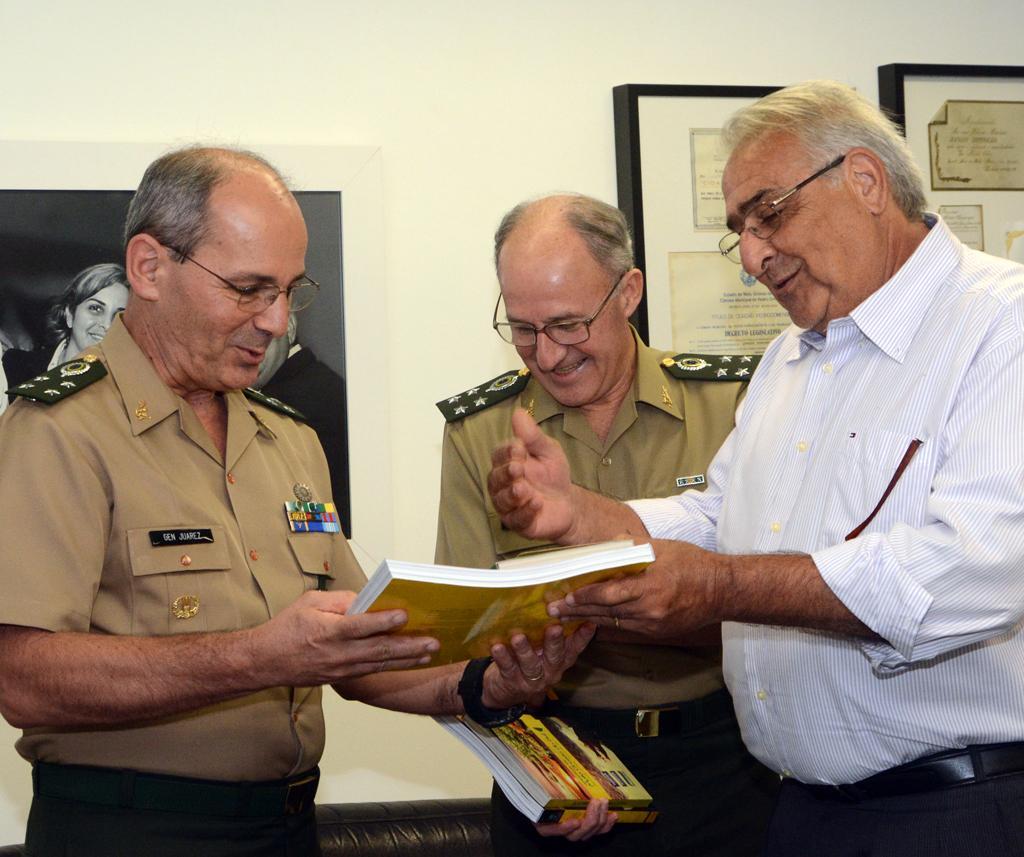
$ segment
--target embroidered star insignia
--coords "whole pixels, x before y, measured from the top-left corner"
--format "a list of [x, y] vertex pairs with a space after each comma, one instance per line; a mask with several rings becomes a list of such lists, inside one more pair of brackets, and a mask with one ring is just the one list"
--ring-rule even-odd
[[475, 407], [480, 407], [486, 404], [487, 400], [482, 397], [478, 397], [473, 403]]
[[731, 362], [732, 358], [731, 356], [727, 355], [720, 357], [720, 362], [724, 363], [728, 363]]
[[448, 404], [452, 404], [456, 402], [461, 398], [461, 394], [459, 394], [448, 399]]
[[728, 374], [728, 370], [724, 368], [719, 368], [716, 373], [716, 377], [722, 377], [727, 375]]
[[744, 377], [750, 374], [749, 369], [745, 368], [741, 368], [735, 373], [737, 377]]
[[479, 388], [472, 388], [466, 391], [466, 395], [470, 396], [478, 393]]
[[457, 414], [463, 414], [467, 411], [467, 407], [462, 405], [460, 405], [453, 410]]
[[67, 381], [63, 381], [65, 382], [61, 382], [60, 386], [63, 387], [71, 388], [75, 388], [75, 384], [73, 382]]
[[745, 362], [748, 363], [752, 361], [752, 356], [748, 355], [745, 355], [740, 358], [741, 362]]

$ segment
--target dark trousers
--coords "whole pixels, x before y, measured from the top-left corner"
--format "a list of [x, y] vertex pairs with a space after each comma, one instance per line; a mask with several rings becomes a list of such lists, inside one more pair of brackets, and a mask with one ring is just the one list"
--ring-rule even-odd
[[1024, 775], [1016, 775], [934, 791], [851, 802], [840, 797], [824, 798], [787, 779], [781, 790], [778, 806], [771, 823], [765, 857], [938, 857], [1024, 857]]
[[300, 813], [275, 817], [236, 818], [209, 816], [188, 813], [127, 809], [38, 796], [32, 802], [26, 833], [26, 854], [30, 857], [320, 857], [313, 806]]
[[570, 843], [561, 838], [540, 838], [531, 822], [510, 805], [496, 786], [492, 793], [492, 841], [497, 857], [521, 857], [532, 854], [603, 855], [706, 857], [752, 857], [761, 853], [767, 824], [775, 803], [780, 778], [753, 759], [742, 744], [737, 723], [729, 705], [726, 713], [719, 712], [708, 722], [693, 725], [676, 734], [647, 738], [600, 735], [654, 797], [654, 805], [661, 813], [651, 825], [624, 824], [615, 826], [610, 833], [583, 843]]

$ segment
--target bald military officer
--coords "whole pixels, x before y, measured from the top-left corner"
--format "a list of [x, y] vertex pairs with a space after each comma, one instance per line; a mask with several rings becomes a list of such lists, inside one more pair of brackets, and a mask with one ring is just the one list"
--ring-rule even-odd
[[[346, 610], [363, 578], [331, 510], [328, 467], [315, 435], [288, 406], [249, 391], [271, 339], [284, 333], [289, 311], [307, 306], [319, 287], [305, 275], [306, 228], [297, 204], [278, 173], [257, 156], [228, 150], [195, 148], [168, 154], [150, 166], [131, 204], [126, 227], [126, 268], [133, 288], [126, 310], [99, 346], [16, 389], [17, 398], [0, 421], [0, 518], [6, 526], [0, 577], [0, 711], [24, 731], [17, 750], [33, 764], [34, 793], [26, 844], [33, 857], [56, 855], [318, 855], [313, 801], [325, 736], [319, 686], [328, 682], [347, 695], [405, 711], [458, 712], [500, 720], [558, 678], [588, 634], [565, 641], [556, 628], [537, 654], [522, 637], [492, 650], [496, 663], [472, 662], [460, 684], [463, 664], [406, 674], [384, 671], [426, 664], [437, 643], [429, 638], [383, 636], [404, 622], [402, 610], [347, 617]], [[559, 830], [581, 836], [607, 825], [606, 811], [598, 806], [581, 825]]]
[[[733, 427], [736, 406], [757, 361], [751, 356], [673, 355], [646, 347], [627, 322], [643, 291], [642, 273], [633, 264], [632, 242], [621, 211], [586, 196], [560, 195], [521, 204], [506, 214], [495, 235], [495, 259], [501, 291], [493, 322], [501, 337], [515, 345], [526, 365], [438, 403], [447, 420], [444, 441], [436, 562], [488, 568], [498, 559], [543, 546], [503, 528], [486, 492], [492, 451], [510, 438], [512, 411], [522, 407], [564, 448], [575, 483], [617, 499], [673, 494], [704, 483], [706, 466]], [[623, 634], [606, 633], [588, 649], [557, 689], [559, 700], [547, 707], [596, 732], [614, 748], [652, 793], [663, 816], [649, 829], [627, 824], [591, 844], [587, 854], [718, 854], [730, 857], [758, 852], [777, 782], [743, 748], [721, 671], [721, 649], [717, 636], [709, 635], [700, 646], [636, 645]], [[498, 854], [576, 853], [570, 843], [542, 839], [495, 789], [493, 839]], [[499, 319], [502, 300], [508, 321]]]

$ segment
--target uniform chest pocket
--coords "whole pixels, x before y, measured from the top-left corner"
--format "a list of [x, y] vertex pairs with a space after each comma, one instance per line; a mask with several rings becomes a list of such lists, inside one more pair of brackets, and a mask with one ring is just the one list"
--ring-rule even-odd
[[224, 570], [230, 568], [229, 553], [224, 528], [220, 526], [200, 526], [191, 527], [137, 528], [127, 530], [129, 556], [132, 573], [136, 577], [177, 572], [212, 570]]
[[229, 586], [230, 555], [224, 528], [219, 526], [188, 526], [135, 528], [127, 530], [129, 560], [132, 578], [131, 592], [124, 602], [131, 633], [147, 635], [171, 634], [233, 629], [239, 627], [240, 620]]
[[335, 577], [335, 570], [332, 564], [332, 559], [334, 548], [332, 534], [312, 532], [308, 533], [293, 533], [288, 536], [289, 548], [303, 576], [305, 589], [332, 589], [331, 582]]

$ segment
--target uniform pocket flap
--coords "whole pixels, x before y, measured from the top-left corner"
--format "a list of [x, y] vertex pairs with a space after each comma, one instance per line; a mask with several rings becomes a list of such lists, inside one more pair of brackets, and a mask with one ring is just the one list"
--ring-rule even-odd
[[335, 570], [331, 561], [334, 554], [333, 534], [310, 532], [308, 533], [290, 533], [288, 539], [290, 548], [301, 571], [306, 574], [335, 578]]
[[185, 526], [135, 528], [127, 530], [129, 557], [133, 576], [189, 571], [230, 569], [229, 553], [224, 528], [220, 526]]

